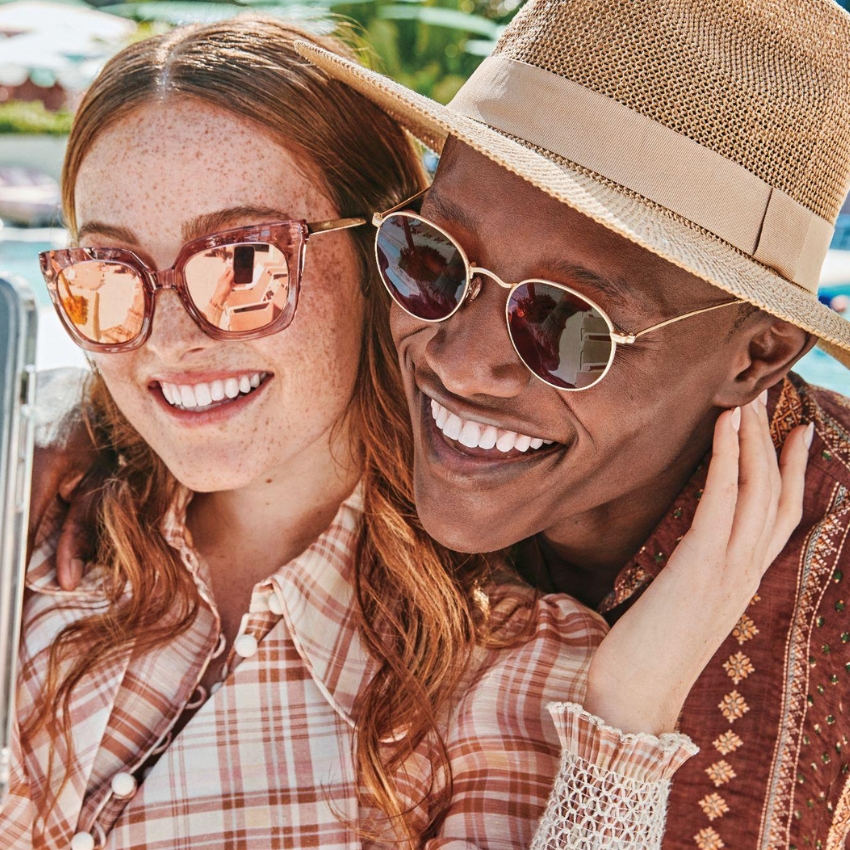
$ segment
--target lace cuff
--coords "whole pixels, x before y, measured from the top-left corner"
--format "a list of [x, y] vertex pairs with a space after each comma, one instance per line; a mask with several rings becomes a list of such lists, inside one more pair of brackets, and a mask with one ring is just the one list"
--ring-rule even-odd
[[671, 778], [679, 766], [699, 750], [686, 735], [671, 733], [659, 736], [621, 733], [572, 703], [555, 703], [549, 707], [556, 724], [563, 748], [562, 761], [552, 794], [532, 845], [532, 850], [654, 850], [660, 847], [665, 825], [666, 808]]

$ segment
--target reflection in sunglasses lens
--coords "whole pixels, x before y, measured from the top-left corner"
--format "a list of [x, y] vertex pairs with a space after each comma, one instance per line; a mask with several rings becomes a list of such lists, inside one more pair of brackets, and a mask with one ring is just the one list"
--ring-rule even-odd
[[140, 333], [144, 324], [145, 304], [145, 294], [143, 282], [136, 271], [123, 263], [112, 261], [85, 261], [73, 264], [59, 271], [56, 277], [56, 287], [59, 304], [65, 316], [81, 336], [93, 342], [103, 344], [118, 344], [130, 341]]
[[445, 318], [456, 309], [466, 284], [466, 268], [462, 257], [455, 245], [440, 232], [426, 223], [405, 215], [393, 215], [382, 223], [378, 232], [376, 245], [379, 268], [383, 279], [394, 300], [407, 311], [421, 319], [436, 320]]
[[224, 245], [195, 254], [185, 264], [184, 275], [189, 295], [197, 309], [209, 323], [220, 330], [232, 332], [252, 332], [271, 325], [286, 308], [290, 295], [288, 264], [285, 255], [275, 246], [268, 243]]
[[610, 361], [613, 347], [608, 325], [605, 320], [594, 307], [583, 299], [554, 285], [541, 282], [529, 282], [516, 287], [508, 303], [508, 315], [511, 338], [518, 353], [529, 369], [555, 387], [566, 389], [582, 389], [593, 385], [602, 377]]

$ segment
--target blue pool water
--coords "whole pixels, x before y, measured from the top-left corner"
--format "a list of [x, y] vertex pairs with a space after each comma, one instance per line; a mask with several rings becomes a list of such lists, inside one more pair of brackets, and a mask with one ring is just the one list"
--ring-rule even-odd
[[[45, 368], [62, 365], [76, 365], [84, 363], [83, 355], [69, 340], [55, 317], [44, 285], [39, 273], [37, 255], [41, 251], [64, 246], [66, 236], [62, 228], [32, 230], [13, 230], [6, 227], [5, 232], [0, 229], [0, 270], [12, 272], [22, 277], [29, 282], [39, 303], [43, 308], [40, 318], [38, 361], [40, 367]], [[795, 370], [811, 383], [829, 388], [850, 396], [850, 371], [818, 349], [814, 349], [800, 361]], [[850, 294], [850, 280], [845, 285], [831, 286], [829, 292], [831, 296], [840, 293]], [[850, 226], [846, 232], [847, 247], [850, 250]]]

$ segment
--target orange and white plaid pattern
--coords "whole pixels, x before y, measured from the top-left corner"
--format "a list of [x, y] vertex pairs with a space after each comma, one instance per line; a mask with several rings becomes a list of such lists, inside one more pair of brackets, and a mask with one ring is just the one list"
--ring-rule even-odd
[[[0, 816], [0, 847], [11, 850], [81, 847], [180, 850], [187, 848], [358, 848], [378, 845], [357, 832], [376, 814], [357, 805], [357, 775], [351, 758], [354, 700], [371, 676], [371, 662], [360, 641], [350, 577], [361, 506], [357, 492], [342, 507], [328, 530], [304, 553], [255, 587], [241, 633], [257, 639], [256, 652], [241, 658], [230, 649], [227, 677], [173, 740], [169, 733], [185, 708], [204, 698], [197, 691], [198, 680], [219, 646], [219, 625], [204, 567], [193, 551], [183, 524], [188, 494], [176, 505], [164, 531], [196, 581], [204, 604], [192, 628], [161, 649], [141, 655], [128, 650], [91, 674], [74, 693], [70, 709], [74, 745], [69, 753], [60, 739], [53, 739], [56, 763], [65, 767], [48, 775], [50, 740], [45, 730], [32, 740], [17, 741], [11, 795]], [[530, 846], [562, 756], [558, 738], [572, 741], [580, 713], [555, 710], [557, 729], [546, 707], [552, 700], [581, 702], [590, 655], [607, 630], [603, 620], [567, 596], [548, 596], [514, 616], [536, 618], [531, 641], [509, 650], [479, 652], [470, 684], [456, 702], [445, 733], [454, 777], [451, 807], [436, 836], [429, 834], [428, 788], [438, 789], [446, 777], [432, 777], [427, 740], [399, 774], [400, 793], [412, 801], [426, 848], [525, 848]], [[60, 629], [105, 604], [96, 573], [70, 594], [57, 588], [53, 562], [55, 532], [41, 540], [30, 566], [22, 646], [19, 716], [27, 716], [44, 681], [48, 649]], [[582, 754], [642, 781], [664, 780], [690, 752], [683, 746], [676, 762], [645, 740], [627, 744], [587, 721], [581, 721]], [[493, 603], [516, 590], [507, 585], [493, 590]], [[49, 791], [58, 794], [58, 803], [48, 810]]]

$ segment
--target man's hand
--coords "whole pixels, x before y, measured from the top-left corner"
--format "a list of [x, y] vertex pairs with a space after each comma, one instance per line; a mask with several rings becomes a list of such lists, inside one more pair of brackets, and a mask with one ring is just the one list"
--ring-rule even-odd
[[82, 408], [82, 392], [87, 373], [83, 370], [64, 368], [39, 373], [37, 380], [35, 446], [28, 541], [28, 554], [32, 549], [36, 534], [46, 514], [58, 499], [69, 504], [57, 548], [57, 575], [59, 583], [64, 589], [74, 589], [81, 581], [84, 563], [92, 556], [94, 523], [91, 518], [96, 507], [97, 485], [103, 477], [102, 458], [93, 444], [84, 420]]
[[738, 410], [724, 412], [717, 421], [707, 483], [690, 531], [685, 535], [665, 567], [633, 607], [614, 626], [597, 651], [591, 664], [585, 708], [625, 732], [646, 732], [656, 734], [672, 731], [687, 695], [705, 667], [745, 611], [770, 563], [777, 557], [801, 519], [808, 451], [812, 434], [811, 426], [798, 426], [788, 435], [778, 463], [762, 398]]

